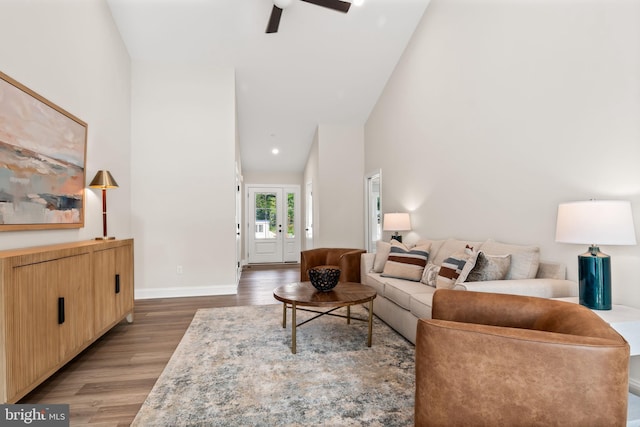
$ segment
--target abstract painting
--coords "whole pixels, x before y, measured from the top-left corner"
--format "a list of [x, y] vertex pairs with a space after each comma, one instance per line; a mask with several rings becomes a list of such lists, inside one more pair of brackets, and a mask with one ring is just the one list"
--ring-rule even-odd
[[87, 124], [9, 77], [0, 72], [0, 231], [36, 229], [79, 228], [84, 227], [84, 201]]

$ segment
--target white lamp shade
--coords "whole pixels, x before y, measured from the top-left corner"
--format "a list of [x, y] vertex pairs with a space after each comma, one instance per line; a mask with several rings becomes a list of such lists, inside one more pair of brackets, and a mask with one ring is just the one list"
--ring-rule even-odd
[[292, 2], [292, 0], [273, 0], [274, 5], [282, 9], [284, 9], [289, 6]]
[[410, 216], [409, 213], [385, 213], [383, 220], [383, 231], [407, 231], [411, 230]]
[[597, 201], [586, 201], [561, 203], [558, 208], [556, 232], [556, 242], [597, 245], [636, 245], [636, 239], [630, 201]]

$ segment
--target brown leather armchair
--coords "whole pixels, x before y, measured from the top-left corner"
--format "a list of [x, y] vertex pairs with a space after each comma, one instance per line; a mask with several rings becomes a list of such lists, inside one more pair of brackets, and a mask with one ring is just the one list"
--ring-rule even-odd
[[309, 281], [308, 270], [313, 267], [324, 265], [338, 266], [341, 271], [339, 282], [353, 282], [360, 283], [360, 270], [361, 254], [367, 250], [346, 248], [315, 248], [317, 249], [306, 250], [301, 252], [300, 277], [300, 281]]
[[417, 426], [625, 426], [627, 417], [629, 345], [621, 336], [595, 313], [577, 304], [540, 298], [453, 290], [436, 290], [433, 299], [432, 319], [420, 319], [417, 326], [415, 420]]

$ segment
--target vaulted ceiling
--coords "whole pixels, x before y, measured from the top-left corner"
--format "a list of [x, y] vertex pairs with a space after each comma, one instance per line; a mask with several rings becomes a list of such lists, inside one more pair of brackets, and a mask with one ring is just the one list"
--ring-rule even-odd
[[[271, 34], [265, 32], [273, 6], [273, 0], [107, 0], [132, 60], [141, 60], [229, 66], [235, 69], [239, 135], [244, 172], [299, 172], [303, 170], [316, 127], [320, 124], [364, 124], [430, 0], [355, 0], [346, 14], [300, 0], [294, 0], [283, 11], [278, 32]], [[271, 153], [273, 148], [279, 148], [278, 156]]]

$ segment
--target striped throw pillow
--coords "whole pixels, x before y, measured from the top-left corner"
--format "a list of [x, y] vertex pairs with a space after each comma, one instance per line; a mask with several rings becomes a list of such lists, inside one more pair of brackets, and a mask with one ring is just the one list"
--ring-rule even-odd
[[418, 282], [420, 281], [429, 256], [430, 243], [414, 247], [410, 249], [405, 245], [392, 239], [390, 251], [381, 276], [386, 277], [405, 279]]
[[443, 288], [450, 289], [454, 287], [458, 278], [462, 272], [468, 260], [478, 255], [468, 244], [463, 252], [454, 254], [444, 260], [438, 273], [436, 284], [436, 288]]

